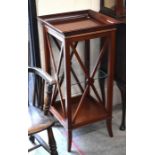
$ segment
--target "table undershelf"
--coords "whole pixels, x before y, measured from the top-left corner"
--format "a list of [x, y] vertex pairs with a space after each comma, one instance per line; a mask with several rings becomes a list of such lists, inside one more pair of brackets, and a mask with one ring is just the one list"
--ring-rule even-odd
[[[76, 118], [74, 122], [70, 123], [72, 124], [72, 128], [76, 128], [81, 126], [86, 125], [93, 122], [99, 121], [105, 119], [107, 119], [108, 115], [108, 114], [105, 109], [103, 103], [100, 106], [100, 103], [97, 103], [97, 102], [93, 97], [89, 96], [85, 98], [81, 109]], [[59, 121], [60, 119], [61, 121], [61, 123], [65, 126], [67, 119], [64, 117], [61, 106], [60, 101], [57, 101], [54, 106], [52, 106], [50, 110], [53, 114], [55, 113], [58, 115], [55, 115]], [[72, 118], [76, 110], [80, 100], [81, 96], [76, 96], [71, 99], [72, 106], [71, 104]]]

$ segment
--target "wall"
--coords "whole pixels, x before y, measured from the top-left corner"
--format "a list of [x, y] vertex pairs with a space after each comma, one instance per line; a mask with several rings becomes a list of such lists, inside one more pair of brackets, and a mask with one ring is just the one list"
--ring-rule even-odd
[[45, 14], [56, 13], [70, 11], [80, 10], [85, 9], [92, 9], [97, 11], [99, 10], [99, 6], [100, 0], [36, 0], [38, 11], [38, 15], [43, 15]]

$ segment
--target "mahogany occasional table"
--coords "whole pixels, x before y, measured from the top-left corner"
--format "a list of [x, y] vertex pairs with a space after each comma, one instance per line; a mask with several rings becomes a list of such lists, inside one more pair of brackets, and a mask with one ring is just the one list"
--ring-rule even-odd
[[[54, 91], [54, 94], [51, 99], [51, 106], [50, 111], [58, 120], [62, 124], [66, 130], [68, 135], [67, 140], [68, 147], [68, 151], [71, 151], [72, 135], [72, 130], [88, 124], [102, 120], [106, 120], [107, 129], [111, 138], [113, 136], [112, 129], [112, 107], [113, 85], [114, 66], [115, 46], [115, 40], [116, 24], [118, 24], [118, 21], [114, 19], [91, 10], [81, 10], [83, 11], [78, 11], [48, 15], [37, 17], [41, 23], [43, 28], [45, 53], [46, 69], [53, 76], [54, 76], [57, 82], [57, 85]], [[95, 38], [104, 38], [104, 43], [99, 53], [96, 61], [93, 66], [92, 71], [90, 68], [90, 57], [89, 53], [90, 49], [90, 40]], [[107, 78], [107, 92], [106, 101], [104, 98], [94, 84], [95, 78], [98, 73], [101, 77], [97, 78]], [[104, 55], [107, 48], [108, 48], [108, 66], [107, 73], [100, 74], [98, 70], [101, 63]], [[84, 63], [79, 53], [76, 48], [79, 41], [85, 41], [85, 61]], [[79, 78], [79, 76], [73, 67], [73, 56], [78, 63], [77, 67], [82, 69], [85, 80], [84, 85]], [[55, 58], [53, 49], [51, 45], [51, 37], [55, 43], [60, 51], [59, 52], [59, 58], [57, 61]], [[71, 87], [73, 83], [72, 82], [73, 76], [80, 91], [79, 95], [73, 95]], [[62, 84], [64, 80], [65, 86], [63, 91], [62, 89]], [[63, 68], [63, 72], [60, 71], [62, 67]], [[90, 94], [94, 93], [94, 96]]]

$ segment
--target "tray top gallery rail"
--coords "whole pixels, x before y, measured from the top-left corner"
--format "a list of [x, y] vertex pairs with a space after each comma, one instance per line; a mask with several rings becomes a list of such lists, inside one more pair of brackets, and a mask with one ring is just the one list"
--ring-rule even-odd
[[87, 33], [104, 30], [117, 27], [115, 26], [121, 22], [116, 20], [115, 19], [99, 13], [92, 10], [84, 10], [82, 11], [78, 11], [63, 13], [46, 15], [42, 16], [39, 16], [38, 19], [40, 22], [53, 30], [64, 36], [64, 37], [72, 35]]

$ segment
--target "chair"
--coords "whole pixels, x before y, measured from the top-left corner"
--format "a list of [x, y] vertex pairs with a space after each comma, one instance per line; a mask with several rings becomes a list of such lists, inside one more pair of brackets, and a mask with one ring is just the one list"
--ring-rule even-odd
[[[37, 99], [38, 99], [37, 102], [38, 103], [37, 105], [35, 99], [34, 101], [33, 99], [34, 103], [30, 102], [28, 102], [28, 106], [29, 122], [28, 133], [29, 139], [34, 145], [34, 147], [30, 148], [28, 151], [28, 152], [33, 150], [41, 146], [52, 155], [58, 155], [56, 148], [56, 144], [53, 133], [52, 128], [52, 126], [55, 124], [51, 116], [50, 118], [48, 111], [50, 106], [50, 102], [52, 93], [52, 88], [55, 83], [55, 82], [50, 75], [44, 72], [40, 69], [35, 67], [29, 67], [28, 70], [30, 76], [30, 73], [33, 73], [35, 78], [35, 82], [37, 82], [39, 83], [39, 87], [36, 88], [38, 89], [34, 89], [35, 94], [38, 94], [38, 92], [42, 92], [40, 95], [42, 94], [43, 95], [44, 94], [43, 91], [45, 87], [46, 94], [45, 98], [45, 102], [43, 102], [44, 98], [43, 96], [41, 97], [38, 96]], [[48, 140], [49, 145], [47, 145], [43, 139], [37, 134], [40, 132], [45, 130], [47, 130]], [[30, 85], [29, 88], [30, 91], [32, 89], [32, 85]], [[35, 140], [37, 140], [39, 144], [40, 145], [37, 145]]]

